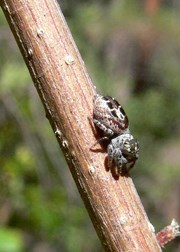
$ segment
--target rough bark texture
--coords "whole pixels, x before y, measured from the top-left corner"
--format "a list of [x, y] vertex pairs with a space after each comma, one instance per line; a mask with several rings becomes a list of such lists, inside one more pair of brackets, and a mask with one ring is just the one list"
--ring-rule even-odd
[[88, 117], [92, 117], [93, 105], [93, 98], [95, 91], [82, 60], [72, 38], [60, 9], [56, 1], [40, 0], [2, 0], [1, 5], [15, 37], [45, 108], [46, 113], [59, 143], [63, 151], [77, 186], [101, 241], [106, 251], [128, 251], [132, 252], [161, 251], [139, 198], [136, 191], [131, 178], [123, 176], [118, 179], [114, 179], [111, 172], [106, 170], [104, 163], [106, 153], [100, 152], [92, 152], [90, 148], [96, 140]]

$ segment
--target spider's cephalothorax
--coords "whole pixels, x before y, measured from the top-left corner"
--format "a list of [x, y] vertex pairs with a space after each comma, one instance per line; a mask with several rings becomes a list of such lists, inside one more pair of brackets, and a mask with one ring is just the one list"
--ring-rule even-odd
[[113, 98], [109, 96], [102, 96], [97, 94], [94, 98], [94, 102], [93, 119], [94, 124], [104, 132], [104, 137], [98, 140], [99, 142], [105, 139], [110, 141], [107, 149], [108, 155], [108, 164], [111, 169], [113, 161], [117, 167], [120, 173], [129, 171], [134, 165], [139, 156], [139, 146], [137, 140], [130, 134], [129, 127], [128, 118], [124, 110], [120, 104]]

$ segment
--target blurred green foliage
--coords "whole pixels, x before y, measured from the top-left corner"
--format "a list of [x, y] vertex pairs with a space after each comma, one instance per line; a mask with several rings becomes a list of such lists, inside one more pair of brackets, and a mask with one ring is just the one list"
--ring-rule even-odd
[[[170, 223], [172, 218], [179, 219], [179, 181], [180, 177], [178, 171], [180, 158], [179, 157], [180, 146], [178, 113], [180, 96], [180, 77], [179, 73], [180, 59], [180, 18], [178, 14], [180, 7], [178, 1], [158, 1], [154, 9], [149, 7], [150, 1], [132, 1], [128, 0], [114, 1], [77, 1], [70, 0], [60, 3], [77, 45], [88, 68], [94, 83], [96, 83], [98, 92], [114, 96], [124, 107], [130, 119], [130, 128], [140, 143], [140, 159], [131, 174], [149, 217], [154, 226], [158, 230]], [[43, 251], [53, 252], [58, 251], [76, 252], [83, 251], [102, 251], [100, 244], [66, 165], [45, 115], [42, 105], [37, 95], [31, 79], [2, 12], [0, 12], [0, 131], [1, 138], [0, 145], [0, 252]], [[166, 247], [165, 251], [177, 252], [180, 248], [177, 239]]]
[[0, 251], [7, 252], [19, 252], [24, 251], [23, 240], [22, 236], [19, 230], [14, 230], [16, 229], [11, 230], [10, 228], [0, 228]]

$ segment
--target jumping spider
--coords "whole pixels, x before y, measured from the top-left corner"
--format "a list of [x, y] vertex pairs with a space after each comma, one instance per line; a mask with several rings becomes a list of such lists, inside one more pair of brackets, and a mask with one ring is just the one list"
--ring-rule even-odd
[[128, 118], [124, 110], [120, 104], [113, 98], [109, 96], [102, 96], [98, 94], [94, 97], [93, 121], [96, 126], [103, 131], [104, 136], [96, 142], [100, 142], [104, 140], [109, 140], [110, 142], [107, 148], [108, 156], [108, 165], [110, 169], [114, 161], [119, 173], [128, 172], [134, 165], [139, 156], [139, 147], [138, 142], [131, 134], [129, 129], [129, 125]]

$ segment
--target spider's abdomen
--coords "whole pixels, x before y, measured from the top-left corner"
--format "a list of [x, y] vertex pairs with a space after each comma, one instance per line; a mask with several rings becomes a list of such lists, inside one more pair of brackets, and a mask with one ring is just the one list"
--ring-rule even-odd
[[118, 134], [118, 135], [124, 132], [128, 127], [128, 118], [124, 110], [120, 104], [113, 98], [109, 96], [105, 96], [97, 95], [94, 98], [94, 105], [93, 118], [97, 120], [105, 126], [110, 129], [115, 133], [113, 134]]

